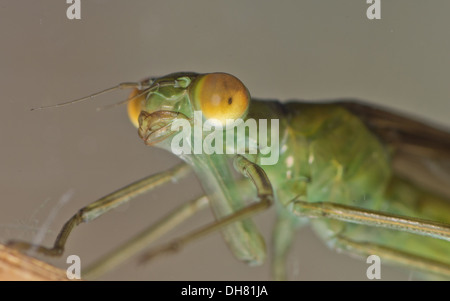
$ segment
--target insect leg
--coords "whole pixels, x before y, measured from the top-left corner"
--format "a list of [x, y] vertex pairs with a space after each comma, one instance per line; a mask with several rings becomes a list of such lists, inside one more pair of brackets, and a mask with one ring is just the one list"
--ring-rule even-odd
[[90, 279], [95, 279], [109, 271], [144, 248], [149, 244], [198, 212], [208, 207], [208, 199], [205, 195], [201, 197], [183, 204], [159, 220], [159, 221], [140, 233], [93, 264], [83, 271], [83, 278]]
[[220, 229], [232, 223], [249, 217], [260, 211], [268, 208], [273, 202], [273, 191], [272, 186], [263, 169], [256, 164], [248, 160], [242, 156], [238, 155], [234, 161], [236, 169], [245, 176], [250, 178], [257, 190], [257, 195], [260, 201], [250, 205], [236, 212], [208, 225], [175, 240], [158, 248], [153, 249], [142, 257], [142, 261], [147, 261], [159, 255], [177, 251], [190, 242]]
[[355, 241], [339, 235], [335, 237], [335, 242], [334, 247], [348, 253], [361, 255], [366, 257], [373, 254], [377, 254], [384, 260], [400, 265], [408, 267], [413, 267], [416, 269], [421, 270], [427, 273], [433, 273], [450, 277], [450, 265], [442, 262], [433, 260], [425, 257], [419, 256], [377, 244], [366, 242]]
[[32, 250], [45, 255], [54, 256], [58, 256], [62, 255], [67, 240], [72, 230], [81, 223], [85, 223], [94, 220], [112, 209], [129, 201], [135, 197], [173, 180], [181, 178], [188, 174], [190, 170], [189, 166], [184, 163], [181, 163], [173, 168], [161, 173], [147, 177], [122, 188], [82, 208], [66, 222], [58, 235], [52, 248], [48, 248], [43, 246], [30, 244], [30, 243], [18, 241], [12, 241], [8, 242], [8, 246], [21, 250]]
[[289, 216], [289, 212], [283, 209], [278, 210], [278, 211], [276, 224], [272, 236], [273, 253], [272, 262], [272, 275], [273, 279], [279, 281], [286, 280], [287, 276], [286, 269], [286, 259], [290, 248], [292, 244], [293, 238], [296, 232], [298, 223], [293, 219], [293, 216]]
[[364, 209], [356, 207], [333, 203], [325, 202], [318, 202], [312, 203], [295, 199], [294, 204], [294, 213], [300, 216], [305, 216], [313, 218], [326, 218], [370, 226], [387, 228], [440, 239], [450, 241], [450, 225], [448, 224], [410, 217], [406, 217], [382, 212]]

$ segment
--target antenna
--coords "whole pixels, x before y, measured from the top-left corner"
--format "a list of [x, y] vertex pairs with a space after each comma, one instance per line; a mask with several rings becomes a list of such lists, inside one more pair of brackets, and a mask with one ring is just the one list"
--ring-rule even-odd
[[98, 111], [103, 111], [103, 110], [112, 108], [123, 104], [133, 100], [142, 96], [143, 95], [147, 94], [152, 89], [148, 88], [144, 90], [142, 90], [142, 92], [136, 95], [131, 98], [115, 103], [103, 106], [104, 107], [99, 107], [95, 110]]
[[121, 83], [115, 86], [92, 94], [88, 96], [77, 99], [67, 102], [53, 105], [37, 107], [38, 108], [32, 108], [31, 111], [39, 110], [44, 109], [51, 108], [60, 107], [68, 105], [75, 103], [82, 102], [96, 97], [103, 94], [119, 89], [136, 88], [140, 90], [142, 89], [142, 82], [124, 82], [126, 83]]

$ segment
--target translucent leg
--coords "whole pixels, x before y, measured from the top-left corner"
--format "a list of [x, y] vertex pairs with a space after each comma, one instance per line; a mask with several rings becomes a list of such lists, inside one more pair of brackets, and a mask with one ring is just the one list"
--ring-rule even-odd
[[48, 248], [40, 245], [34, 245], [26, 242], [16, 241], [10, 241], [7, 245], [20, 250], [32, 250], [45, 255], [54, 256], [58, 256], [62, 255], [67, 240], [72, 230], [80, 224], [94, 220], [112, 209], [129, 201], [135, 197], [162, 185], [170, 181], [174, 181], [187, 175], [190, 169], [185, 163], [181, 163], [170, 170], [144, 178], [112, 193], [100, 199], [81, 209], [71, 218], [66, 222], [58, 235], [52, 248]]
[[272, 276], [274, 280], [282, 281], [287, 279], [286, 266], [286, 259], [294, 237], [298, 223], [283, 209], [281, 209], [277, 216], [277, 221], [272, 235], [273, 245], [272, 270]]
[[254, 203], [222, 219], [212, 223], [198, 230], [177, 239], [172, 242], [150, 251], [142, 257], [142, 261], [146, 261], [152, 259], [156, 256], [178, 251], [187, 244], [210, 233], [218, 230], [234, 222], [251, 216], [258, 212], [267, 208], [273, 203], [273, 190], [270, 182], [262, 168], [242, 156], [237, 156], [235, 160], [235, 165], [238, 171], [250, 178], [257, 190], [257, 195], [259, 199], [259, 203]]
[[335, 244], [336, 248], [352, 254], [358, 254], [366, 257], [373, 254], [377, 254], [382, 259], [398, 265], [409, 267], [413, 267], [416, 269], [421, 270], [427, 273], [433, 273], [450, 277], [450, 265], [442, 262], [433, 260], [420, 256], [415, 255], [388, 247], [376, 244], [365, 242], [357, 242], [341, 236], [337, 236]]
[[300, 216], [305, 216], [315, 218], [328, 218], [353, 223], [386, 228], [398, 230], [420, 235], [432, 237], [448, 241], [450, 241], [450, 225], [416, 218], [400, 216], [376, 211], [368, 210], [356, 207], [333, 203], [323, 202], [311, 203], [304, 201], [294, 200], [294, 213]]
[[127, 259], [134, 255], [152, 242], [204, 208], [208, 207], [208, 200], [206, 196], [202, 197], [184, 204], [180, 206], [154, 224], [107, 255], [97, 262], [96, 262], [83, 271], [83, 279], [95, 279], [109, 271]]

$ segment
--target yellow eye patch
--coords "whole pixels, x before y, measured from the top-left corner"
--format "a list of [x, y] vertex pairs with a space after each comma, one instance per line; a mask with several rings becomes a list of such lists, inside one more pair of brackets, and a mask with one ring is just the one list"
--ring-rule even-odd
[[240, 80], [230, 74], [222, 73], [213, 73], [200, 76], [193, 88], [192, 94], [194, 101], [194, 106], [197, 110], [201, 110], [205, 119], [218, 119], [223, 126], [227, 119], [232, 119], [243, 118], [247, 112], [250, 100], [250, 96], [248, 90]]
[[137, 129], [139, 125], [138, 119], [143, 107], [144, 106], [146, 93], [143, 93], [144, 91], [136, 89], [133, 89], [128, 98], [128, 105], [127, 107], [128, 111], [128, 115], [130, 120]]

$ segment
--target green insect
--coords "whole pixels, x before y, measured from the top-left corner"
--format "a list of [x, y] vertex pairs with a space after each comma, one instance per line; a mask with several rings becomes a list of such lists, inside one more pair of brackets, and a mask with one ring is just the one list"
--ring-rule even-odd
[[[246, 87], [234, 76], [223, 73], [198, 74], [194, 73], [175, 73], [159, 78], [154, 78], [137, 83], [125, 83], [82, 99], [86, 99], [116, 88], [135, 88], [128, 100], [128, 114], [145, 144], [159, 147], [177, 154], [184, 162], [168, 171], [148, 177], [125, 187], [79, 210], [64, 226], [51, 248], [14, 241], [9, 244], [24, 251], [31, 248], [42, 254], [60, 256], [71, 231], [80, 223], [91, 221], [134, 197], [194, 171], [204, 188], [205, 196], [184, 204], [85, 271], [86, 277], [96, 277], [138, 251], [163, 234], [202, 209], [211, 207], [217, 221], [142, 255], [143, 262], [160, 254], [176, 251], [188, 243], [219, 229], [236, 258], [251, 265], [261, 265], [266, 259], [265, 241], [250, 217], [272, 206], [276, 206], [278, 219], [273, 232], [273, 247], [272, 269], [274, 279], [286, 279], [286, 257], [297, 228], [308, 224], [329, 247], [365, 257], [376, 254], [382, 261], [405, 266], [432, 275], [450, 279], [450, 199], [435, 192], [426, 185], [420, 186], [413, 174], [407, 168], [411, 162], [418, 162], [423, 170], [442, 167], [439, 162], [448, 162], [450, 158], [450, 134], [411, 119], [360, 103], [340, 101], [332, 103], [277, 102], [252, 99]], [[198, 122], [209, 124], [209, 131], [203, 131]], [[230, 126], [227, 121], [240, 119], [241, 123]], [[237, 129], [239, 125], [245, 125], [242, 132]]]

